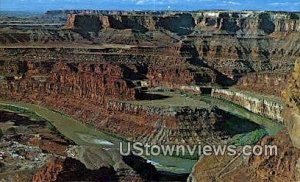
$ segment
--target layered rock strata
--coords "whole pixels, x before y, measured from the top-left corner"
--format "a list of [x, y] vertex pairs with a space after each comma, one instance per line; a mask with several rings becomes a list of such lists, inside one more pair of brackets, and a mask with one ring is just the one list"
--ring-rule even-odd
[[[89, 19], [95, 19], [94, 25], [99, 24], [98, 32], [103, 27], [109, 28], [122, 29], [150, 30], [154, 30], [159, 28], [163, 28], [170, 31], [178, 33], [179, 27], [194, 29], [206, 29], [206, 31], [217, 32], [225, 31], [229, 33], [250, 34], [270, 34], [276, 32], [300, 32], [300, 27], [299, 14], [295, 13], [275, 13], [263, 12], [259, 13], [255, 12], [221, 12], [216, 11], [214, 12], [205, 12], [183, 13], [173, 13], [162, 15], [157, 14], [141, 15], [132, 13], [130, 14], [107, 14], [83, 13], [74, 13], [69, 15], [66, 28], [82, 28], [81, 25], [88, 22], [80, 20]], [[187, 31], [184, 33], [192, 33]], [[177, 21], [177, 24], [173, 23]]]
[[271, 96], [265, 96], [257, 93], [241, 91], [234, 89], [213, 89], [212, 94], [212, 96], [218, 98], [227, 100], [247, 109], [252, 112], [270, 118], [279, 122], [283, 123], [283, 111], [284, 105], [281, 99]]
[[290, 75], [285, 73], [252, 73], [246, 75], [239, 79], [239, 80], [235, 86], [236, 88], [247, 91], [252, 91], [268, 95], [273, 95], [279, 97], [281, 97], [282, 93], [286, 88]]
[[[156, 59], [159, 64], [149, 69], [149, 78], [154, 77], [169, 77], [187, 78], [188, 83], [194, 82], [198, 84], [218, 83], [232, 86], [240, 78], [251, 73], [247, 80], [250, 84], [255, 73], [266, 72], [273, 76], [280, 72], [284, 78], [292, 68], [295, 60], [299, 55], [299, 14], [295, 13], [263, 12], [255, 12], [249, 11], [239, 12], [210, 11], [186, 13], [171, 12], [167, 13], [150, 13], [146, 15], [140, 12], [123, 12], [93, 11], [87, 10], [85, 11], [65, 11], [70, 13], [65, 29], [46, 28], [41, 31], [34, 29], [23, 31], [14, 27], [0, 31], [0, 42], [4, 45], [10, 46], [22, 43], [33, 44], [52, 44], [54, 51], [65, 52], [69, 51], [60, 48], [72, 45], [77, 53], [73, 55], [68, 55], [69, 59], [80, 60], [98, 59], [99, 49], [87, 49], [83, 48], [79, 49], [80, 45], [98, 45], [111, 47], [100, 51], [104, 60], [109, 57], [126, 62], [130, 60], [139, 60]], [[169, 60], [176, 58], [180, 58], [182, 62], [187, 62], [192, 65], [184, 66], [180, 63]], [[125, 47], [137, 46], [132, 52], [127, 49], [117, 49], [120, 45], [115, 44], [121, 44]], [[265, 75], [257, 74], [257, 80], [265, 80]], [[45, 55], [50, 58], [55, 56], [46, 51]], [[161, 58], [161, 55], [168, 55], [169, 59]], [[165, 72], [170, 72], [170, 68], [173, 73], [164, 75]], [[42, 60], [44, 56], [36, 55]], [[35, 59], [35, 57], [28, 57], [28, 59]], [[3, 49], [9, 52], [14, 50]], [[169, 51], [161, 49], [166, 47]], [[135, 51], [135, 57], [131, 54]], [[180, 68], [178, 71], [175, 67]], [[173, 67], [169, 65], [177, 65]]]
[[[298, 165], [297, 162], [300, 153], [298, 149], [294, 147], [288, 135], [287, 131], [283, 131], [272, 137], [265, 137], [258, 145], [264, 146], [267, 145], [276, 145], [278, 150], [277, 151], [277, 155], [263, 155], [257, 156], [253, 155], [249, 156], [243, 156], [242, 154], [238, 154], [234, 156], [226, 155], [219, 155], [205, 156], [198, 161], [194, 167], [188, 181], [193, 182], [198, 182], [222, 181], [226, 182], [235, 181], [298, 181], [299, 172], [296, 166]], [[262, 151], [265, 152], [266, 150]]]
[[257, 156], [253, 155], [249, 157], [246, 157], [242, 155], [230, 156], [206, 156], [200, 159], [194, 167], [192, 172], [188, 180], [193, 182], [200, 181], [244, 181], [242, 180], [251, 181], [299, 181], [300, 177], [299, 156], [300, 158], [299, 131], [299, 124], [300, 120], [299, 113], [299, 97], [300, 99], [299, 90], [299, 61], [297, 61], [295, 65], [294, 72], [291, 77], [287, 87], [283, 93], [283, 95], [286, 104], [283, 112], [284, 122], [286, 129], [282, 131], [275, 136], [270, 137], [270, 136], [264, 138], [258, 145], [264, 146], [269, 145], [276, 145], [278, 150], [277, 156]]
[[[51, 62], [19, 61], [17, 65], [10, 61], [3, 63], [2, 71], [3, 75], [0, 88], [1, 92], [1, 96], [7, 99], [21, 100], [40, 104], [63, 112], [90, 124], [99, 129], [107, 131], [133, 141], [139, 141], [152, 144], [163, 143], [182, 143], [195, 144], [212, 135], [216, 135], [215, 140], [210, 142], [219, 143], [220, 139], [217, 132], [211, 133], [216, 123], [221, 120], [221, 117], [215, 109], [208, 106], [202, 107], [206, 103], [199, 103], [199, 106], [193, 109], [187, 107], [179, 107], [174, 110], [170, 107], [166, 109], [154, 106], [149, 107], [145, 107], [138, 104], [126, 104], [126, 101], [134, 101], [138, 99], [157, 99], [167, 97], [156, 94], [143, 94], [138, 86], [133, 79], [142, 75], [149, 77], [149, 86], [163, 86], [171, 88], [178, 88], [188, 84], [192, 77], [188, 78], [187, 76], [181, 80], [174, 77], [163, 76], [169, 74], [180, 74], [180, 67], [168, 72], [164, 71], [152, 70], [152, 62], [148, 68], [149, 73], [140, 71], [144, 69], [138, 65], [126, 65], [119, 63], [101, 63], [97, 62], [83, 63], [74, 63], [65, 61]], [[150, 76], [148, 75], [161, 74], [161, 76]]]

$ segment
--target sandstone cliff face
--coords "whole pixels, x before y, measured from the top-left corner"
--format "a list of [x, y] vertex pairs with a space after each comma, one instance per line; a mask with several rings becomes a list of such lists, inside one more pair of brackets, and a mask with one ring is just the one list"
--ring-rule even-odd
[[101, 19], [98, 17], [90, 15], [80, 16], [73, 15], [69, 15], [68, 18], [68, 20], [65, 26], [68, 28], [76, 27], [76, 28], [86, 32], [96, 32], [100, 31], [104, 22], [102, 23]]
[[[38, 77], [41, 76], [48, 76], [52, 73], [54, 79], [59, 76], [65, 76], [71, 79], [80, 79], [79, 75], [92, 76], [99, 76], [93, 80], [99, 80], [100, 77], [105, 78], [109, 84], [119, 80], [121, 86], [125, 84], [130, 88], [133, 82], [139, 81], [143, 81], [150, 87], [155, 87], [159, 86], [178, 89], [184, 86], [188, 86], [192, 84], [209, 84], [215, 81], [215, 72], [207, 68], [197, 68], [190, 64], [180, 53], [179, 48], [174, 48], [154, 49], [150, 48], [144, 49], [135, 47], [128, 49], [124, 48], [90, 49], [34, 49], [30, 48], [18, 49], [4, 49], [0, 54], [6, 62], [2, 60], [0, 70], [3, 75], [12, 76], [21, 76], [25, 75]], [[17, 63], [10, 61], [12, 55], [18, 57], [22, 60]], [[65, 84], [75, 84], [76, 81], [68, 80]], [[92, 60], [87, 64], [81, 63], [83, 60]], [[67, 60], [60, 63], [56, 60]], [[25, 61], [38, 59], [40, 61]], [[63, 70], [64, 73], [60, 73], [60, 69]]]
[[[206, 12], [194, 15], [197, 23], [196, 27], [203, 35], [198, 37], [196, 33], [193, 34], [194, 42], [200, 60], [206, 64], [231, 78], [236, 81], [241, 77], [252, 72], [280, 72], [286, 75], [293, 67], [294, 60], [299, 56], [299, 14], [293, 14], [260, 13], [252, 12], [237, 13], [219, 12]], [[264, 77], [262, 74], [260, 79], [261, 81]], [[287, 47], [286, 44], [293, 45]], [[282, 62], [283, 59], [287, 61]]]
[[225, 31], [229, 33], [250, 34], [269, 34], [275, 32], [289, 32], [300, 31], [300, 26], [299, 15], [295, 13], [290, 14], [270, 13], [260, 12], [262, 13], [248, 12], [202, 12], [204, 13], [194, 15], [197, 23], [197, 25], [200, 29], [203, 28], [213, 31]]
[[[180, 14], [163, 17], [152, 15], [102, 15], [77, 14], [73, 14], [68, 16], [68, 20], [64, 28], [73, 29], [79, 29], [84, 31], [91, 32], [99, 31], [103, 28], [121, 29], [131, 29], [143, 32], [156, 30], [160, 28], [176, 33], [181, 35], [190, 34], [195, 25], [194, 20], [190, 14]], [[92, 25], [95, 27], [87, 29], [88, 25]]]
[[[65, 26], [65, 28], [72, 29], [78, 29], [87, 32], [99, 32], [102, 28], [123, 29], [131, 29], [143, 31], [152, 30], [156, 29], [155, 28], [156, 23], [154, 17], [148, 16], [135, 16], [121, 15], [123, 16], [117, 15], [92, 15], [82, 14], [76, 15], [78, 14], [73, 14], [68, 16], [68, 20]], [[93, 24], [93, 27], [88, 27]]]
[[[198, 108], [181, 107], [175, 108], [170, 107], [168, 108], [149, 106], [123, 102], [112, 101], [107, 106], [110, 113], [114, 116], [110, 118], [106, 122], [94, 123], [101, 128], [114, 129], [114, 133], [122, 133], [122, 135], [127, 136], [134, 141], [139, 141], [144, 143], [157, 144], [178, 144], [182, 143], [189, 144], [198, 144], [202, 142], [204, 138], [212, 143], [219, 143], [221, 139], [218, 132], [215, 127], [222, 119], [222, 117], [216, 108], [203, 107], [199, 106]], [[125, 123], [122, 127], [118, 127], [118, 122]], [[215, 135], [214, 139], [209, 137]], [[131, 127], [135, 124], [135, 128]], [[118, 117], [119, 115], [124, 117]], [[125, 130], [130, 132], [124, 132]], [[123, 129], [126, 127], [126, 130]]]
[[46, 65], [45, 70], [43, 69], [43, 65], [35, 64], [31, 62], [25, 62], [26, 69], [22, 71], [22, 67], [18, 67], [17, 72], [24, 71], [24, 75], [20, 76], [7, 77], [7, 83], [1, 86], [1, 90], [11, 90], [6, 94], [11, 95], [19, 93], [27, 94], [25, 93], [52, 95], [50, 94], [66, 95], [79, 98], [89, 98], [99, 102], [103, 102], [105, 98], [103, 97], [112, 98], [134, 99], [136, 94], [136, 90], [125, 81], [122, 74], [122, 70], [118, 65], [96, 64], [81, 64], [63, 63], [61, 62], [51, 65], [53, 69], [49, 70], [46, 69], [52, 68]]
[[213, 12], [187, 13], [170, 14], [168, 15], [150, 14], [146, 16], [134, 14], [106, 14], [102, 15], [90, 13], [82, 13], [69, 15], [68, 21], [65, 27], [72, 28], [82, 28], [84, 24], [89, 23], [83, 21], [78, 24], [74, 23], [80, 21], [80, 19], [95, 19], [102, 20], [99, 24], [104, 24], [108, 27], [116, 29], [132, 29], [144, 31], [153, 31], [159, 28], [162, 28], [181, 35], [191, 34], [195, 30], [202, 29], [208, 32], [231, 33], [261, 35], [270, 34], [276, 32], [283, 32], [288, 33], [300, 31], [300, 27], [299, 14], [295, 13], [287, 14], [289, 13], [273, 13], [263, 12], [259, 13], [253, 12], [228, 12], [217, 11]]
[[291, 19], [281, 18], [283, 19], [277, 19], [275, 22], [275, 32], [287, 32], [300, 31], [300, 27], [299, 24], [300, 26], [299, 16], [295, 17]]
[[286, 102], [285, 113], [284, 111], [285, 121], [285, 125], [286, 125], [289, 132], [291, 138], [295, 147], [300, 148], [300, 131], [299, 133], [300, 125], [300, 61], [299, 58], [295, 65], [294, 71], [290, 80], [287, 88], [283, 94], [284, 97]]
[[236, 90], [217, 89], [213, 89], [212, 94], [213, 97], [224, 99], [232, 102], [237, 104], [238, 105], [243, 107], [254, 113], [256, 113], [278, 121], [279, 122], [283, 122], [283, 108], [284, 106], [280, 99], [264, 97], [257, 94], [244, 92]]
[[268, 136], [262, 139], [262, 141], [257, 145], [276, 145], [278, 148], [278, 155], [270, 156], [260, 155], [262, 156], [254, 156], [256, 155], [248, 156], [239, 155], [233, 156], [226, 155], [214, 156], [205, 156], [198, 161], [194, 167], [193, 171], [190, 176], [188, 181], [195, 182], [208, 182], [215, 181], [220, 182], [245, 181], [249, 181], [253, 182], [258, 181], [298, 181], [299, 172], [297, 168], [297, 161], [300, 155], [300, 153], [298, 149], [294, 147], [288, 136], [287, 131], [283, 131], [272, 137]]
[[287, 84], [289, 79], [289, 75], [285, 73], [250, 73], [240, 78], [235, 86], [236, 88], [244, 90], [253, 91], [269, 95], [274, 95], [279, 97], [281, 96], [284, 89], [286, 89]]
[[[282, 38], [269, 38], [269, 36], [255, 37], [249, 38], [224, 35], [214, 35], [195, 39], [195, 46], [200, 60], [211, 67], [228, 76], [236, 80], [248, 73], [255, 72], [279, 72], [286, 73], [293, 68], [293, 63], [299, 55], [299, 32], [284, 36], [279, 36]], [[288, 44], [293, 46], [286, 47], [287, 43]], [[283, 59], [287, 61], [282, 62]]]

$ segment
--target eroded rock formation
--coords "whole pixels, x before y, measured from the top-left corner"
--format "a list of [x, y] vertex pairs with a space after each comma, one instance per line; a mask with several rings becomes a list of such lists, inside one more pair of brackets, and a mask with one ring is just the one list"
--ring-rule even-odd
[[[174, 67], [174, 70], [168, 67], [169, 71], [162, 71], [166, 68], [152, 70], [155, 64], [150, 62], [148, 68], [149, 72], [143, 72], [143, 65], [125, 65], [122, 63], [101, 63], [97, 62], [91, 63], [72, 63], [60, 61], [56, 63], [54, 62], [37, 62], [21, 61], [16, 65], [10, 62], [4, 63], [3, 72], [9, 75], [4, 78], [0, 88], [2, 97], [36, 103], [38, 103], [62, 111], [65, 113], [81, 119], [85, 122], [91, 124], [97, 128], [103, 130], [119, 135], [132, 141], [139, 141], [152, 144], [159, 143], [198, 143], [203, 137], [208, 138], [213, 133], [209, 132], [214, 129], [214, 126], [221, 118], [216, 109], [207, 106], [203, 103], [196, 108], [183, 107], [175, 108], [162, 108], [153, 106], [148, 107], [136, 104], [127, 104], [123, 101], [132, 101], [140, 99], [150, 99], [151, 95], [155, 98], [156, 94], [150, 94], [142, 93], [140, 88], [134, 83], [134, 79], [140, 77], [149, 77], [148, 84], [151, 87], [161, 86], [176, 89], [180, 88], [184, 85], [188, 85], [193, 79], [192, 74], [187, 73], [187, 76], [179, 78], [182, 68]], [[181, 60], [171, 60], [175, 63], [179, 64]], [[215, 142], [221, 139], [216, 136]], [[191, 132], [184, 132], [189, 129]], [[162, 63], [155, 62], [157, 65]]]
[[273, 97], [261, 95], [257, 93], [245, 92], [233, 89], [213, 89], [212, 94], [213, 97], [224, 99], [232, 102], [247, 109], [252, 112], [255, 113], [265, 116], [274, 120], [276, 120], [279, 122], [283, 122], [283, 111], [284, 105], [280, 98]]
[[239, 79], [239, 80], [235, 86], [237, 88], [243, 90], [248, 90], [268, 95], [274, 95], [278, 97], [281, 97], [283, 90], [286, 88], [290, 75], [289, 75], [285, 73], [251, 73], [253, 74], [248, 74], [245, 76]]
[[[253, 155], [249, 157], [246, 157], [242, 155], [230, 156], [227, 155], [223, 156], [205, 156], [198, 161], [193, 170], [188, 181], [241, 181], [245, 180], [250, 181], [299, 181], [300, 177], [299, 159], [300, 155], [299, 144], [299, 124], [300, 120], [299, 113], [299, 61], [297, 61], [295, 65], [294, 72], [291, 77], [288, 85], [283, 94], [286, 105], [282, 115], [286, 129], [282, 131], [275, 136], [271, 137], [269, 136], [264, 138], [258, 145], [264, 146], [269, 145], [276, 145], [278, 150], [277, 156], [263, 156], [265, 155], [257, 156]], [[234, 98], [240, 96], [233, 94], [228, 94], [226, 97], [231, 100], [239, 100]], [[229, 95], [236, 95], [234, 96], [227, 96]], [[228, 91], [224, 91], [226, 94]]]
[[294, 71], [290, 80], [288, 86], [283, 95], [287, 104], [284, 112], [285, 120], [285, 124], [287, 127], [289, 131], [289, 133], [295, 147], [300, 148], [300, 119], [300, 60], [298, 59], [295, 66]]
[[[146, 106], [138, 103], [142, 100], [163, 100], [169, 98], [160, 94], [150, 94], [144, 90], [157, 87], [175, 92], [183, 97], [187, 90], [200, 95], [201, 88], [211, 89], [212, 86], [231, 86], [237, 83], [236, 87], [249, 91], [257, 91], [277, 95], [285, 88], [285, 84], [296, 58], [300, 56], [299, 13], [263, 12], [237, 12], [209, 11], [189, 13], [172, 12], [168, 13], [153, 13], [145, 14], [133, 12], [77, 11], [47, 12], [50, 17], [59, 14], [69, 14], [66, 22], [61, 22], [64, 26], [55, 25], [26, 26], [19, 28], [13, 23], [7, 27], [0, 26], [0, 96], [7, 99], [39, 104], [72, 116], [98, 129], [112, 133], [132, 141], [140, 141], [153, 144], [198, 144], [203, 143], [220, 144], [226, 136], [214, 127], [224, 119], [218, 112], [217, 108], [198, 103], [196, 107], [184, 106], [173, 106], [172, 101], [163, 107], [154, 105]], [[219, 173], [220, 179], [244, 179], [242, 175], [246, 173], [257, 180], [295, 180], [295, 158], [299, 157], [296, 149], [288, 143], [288, 148], [284, 148], [287, 134], [279, 135], [282, 140], [267, 137], [264, 141], [279, 144], [283, 158], [250, 158], [250, 168], [243, 166], [237, 174], [237, 178]], [[285, 123], [288, 127], [294, 145], [299, 146], [297, 122], [298, 115], [294, 114], [285, 120], [282, 115], [283, 105], [276, 101], [231, 91], [214, 89], [213, 96], [222, 97], [245, 107], [251, 111]], [[77, 176], [85, 171], [92, 180], [109, 180], [116, 177], [116, 170], [107, 166], [103, 171], [99, 169], [87, 169], [84, 164], [74, 159], [67, 158], [53, 160], [36, 174], [34, 180], [39, 181], [57, 179], [73, 179], [87, 176]], [[295, 113], [299, 107], [299, 89], [297, 68], [286, 95], [290, 103], [287, 112]], [[32, 141], [35, 145], [58, 154], [66, 154], [60, 150], [50, 147], [39, 141]], [[217, 161], [222, 165], [226, 165], [233, 158], [226, 158], [224, 163]], [[237, 166], [241, 166], [245, 161], [239, 158]], [[272, 165], [268, 172], [261, 167]], [[204, 169], [200, 168], [196, 173], [203, 174]], [[212, 166], [219, 170], [225, 166]], [[216, 159], [202, 159], [210, 162]], [[190, 102], [187, 95], [184, 98]], [[98, 175], [104, 172], [104, 176]], [[209, 180], [213, 176], [208, 175]]]
[[293, 146], [292, 142], [289, 138], [287, 131], [283, 131], [274, 137], [266, 137], [258, 144], [263, 146], [268, 145], [275, 145], [278, 147], [278, 151], [277, 155], [272, 156], [268, 155], [254, 156], [256, 155], [248, 156], [244, 156], [240, 154], [233, 156], [228, 155], [210, 156], [206, 156], [200, 159], [194, 167], [193, 171], [190, 176], [188, 181], [195, 182], [199, 181], [203, 182], [218, 181], [277, 181], [297, 181], [298, 179], [299, 172], [297, 168], [297, 161], [300, 154], [299, 150]]

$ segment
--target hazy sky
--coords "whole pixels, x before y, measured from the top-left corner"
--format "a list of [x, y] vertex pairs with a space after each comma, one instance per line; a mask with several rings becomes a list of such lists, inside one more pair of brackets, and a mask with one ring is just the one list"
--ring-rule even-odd
[[253, 10], [269, 10], [292, 11], [300, 11], [300, 0], [0, 0], [0, 11], [16, 11], [14, 10], [23, 11], [43, 11], [57, 9], [97, 9], [132, 10], [162, 10], [166, 9], [177, 10], [190, 10], [213, 9], [246, 10], [244, 9]]

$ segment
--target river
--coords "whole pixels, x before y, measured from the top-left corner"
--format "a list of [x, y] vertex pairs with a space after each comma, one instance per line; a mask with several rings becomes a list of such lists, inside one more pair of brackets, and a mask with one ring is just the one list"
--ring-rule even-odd
[[[56, 111], [51, 110], [47, 108], [37, 105], [19, 102], [6, 101], [0, 99], [0, 105], [8, 106], [12, 106], [16, 108], [24, 109], [34, 113], [48, 121], [63, 135], [67, 138], [71, 140], [78, 145], [89, 146], [99, 146], [103, 148], [108, 148], [112, 149], [119, 150], [120, 142], [126, 142], [120, 138], [105, 133], [92, 128], [85, 125], [79, 121], [73, 118]], [[274, 134], [281, 130], [282, 126], [266, 118], [259, 116], [244, 109], [238, 106], [225, 101], [220, 100], [205, 96], [206, 97], [201, 98], [209, 104], [216, 105], [221, 109], [227, 112], [229, 112], [240, 117], [244, 117], [248, 119], [265, 127], [269, 134]], [[156, 156], [146, 157], [146, 159], [154, 165], [160, 171], [170, 172], [172, 173], [181, 174], [190, 173], [193, 167], [197, 160], [195, 160], [159, 155], [161, 156]], [[13, 112], [17, 111], [11, 110]]]

